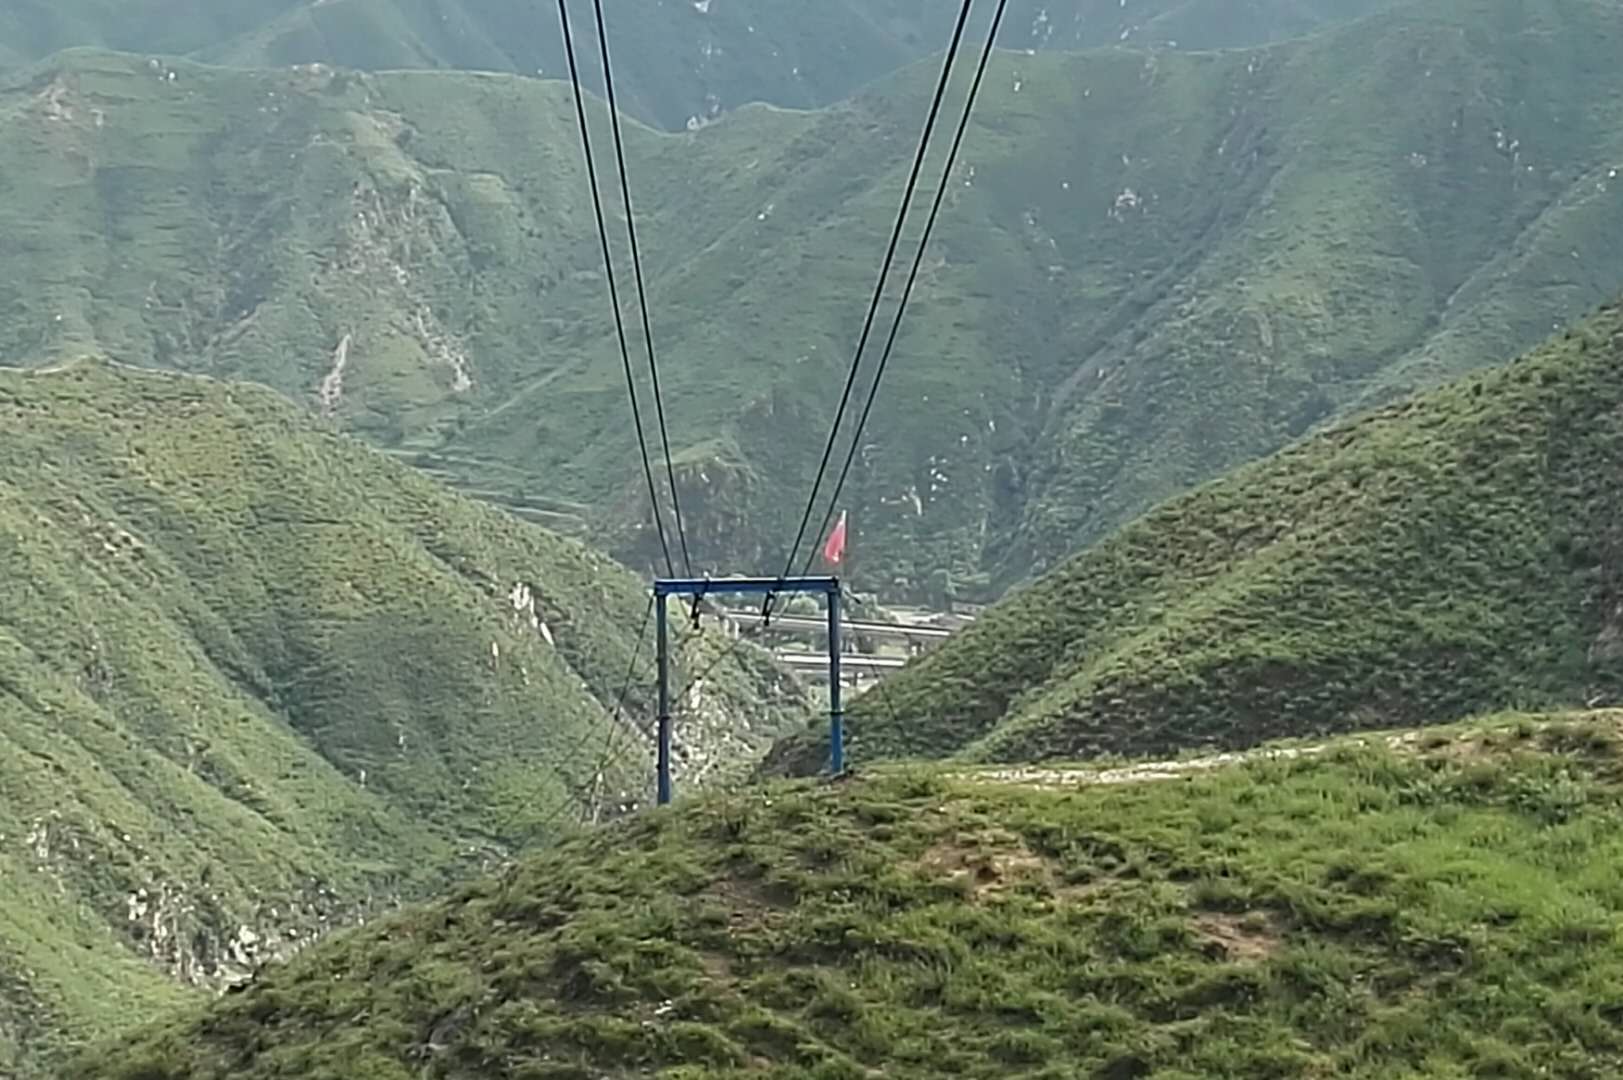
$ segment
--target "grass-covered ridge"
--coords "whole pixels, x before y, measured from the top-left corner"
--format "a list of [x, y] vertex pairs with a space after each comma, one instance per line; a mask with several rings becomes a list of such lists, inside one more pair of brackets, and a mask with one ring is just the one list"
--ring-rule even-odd
[[108, 1047], [80, 1065], [87, 1080], [241, 1080], [297, 1075], [312, 1080], [500, 1080], [603, 1077], [1246, 1077], [1593, 1077], [1614, 1074], [1623, 1055], [1613, 1011], [1623, 978], [1615, 943], [1623, 924], [1623, 891], [1611, 869], [1622, 855], [1623, 787], [1615, 713], [1569, 718], [1513, 717], [1433, 735], [1193, 773], [1177, 782], [1036, 789], [935, 772], [876, 774], [833, 785], [778, 786], [690, 803], [581, 838], [446, 898], [329, 941], [202, 1014]]
[[[188, 987], [216, 986], [351, 919], [496, 863], [516, 848], [549, 840], [574, 821], [648, 797], [649, 751], [638, 732], [650, 692], [645, 648], [628, 714], [611, 721], [646, 603], [641, 583], [607, 557], [455, 494], [315, 421], [265, 388], [85, 363], [45, 372], [0, 371], [0, 804], [0, 1073], [37, 1067], [55, 1045], [126, 1026]], [[725, 761], [738, 765], [805, 705], [762, 655], [745, 651], [715, 671], [682, 726], [682, 768], [691, 787]], [[707, 664], [719, 641], [684, 638], [681, 672]]]
[[[1206, 53], [1120, 50], [997, 56], [851, 486], [852, 572], [862, 585], [916, 595], [943, 568], [962, 592], [989, 592], [1066, 556], [1189, 486], [1279, 447], [1342, 410], [1510, 357], [1623, 288], [1623, 206], [1622, 25], [1613, 0], [1419, 0], [1387, 15], [1267, 48]], [[1, 94], [0, 363], [93, 354], [265, 381], [364, 436], [545, 522], [570, 523], [648, 566], [638, 470], [567, 88], [536, 80], [452, 72], [246, 71], [79, 51], [19, 77]], [[934, 66], [923, 62], [821, 112], [745, 108], [694, 134], [626, 131], [669, 414], [699, 562], [714, 572], [776, 572], [816, 465], [929, 95]]]
[[[1204, 746], [1244, 746], [1272, 738], [1440, 719], [1498, 708], [1615, 702], [1623, 684], [1623, 308], [1612, 306], [1508, 366], [1362, 416], [1156, 509], [990, 611], [979, 623], [857, 704], [849, 727], [863, 756], [918, 755], [1021, 761]], [[782, 759], [814, 768], [822, 750], [797, 742]]]

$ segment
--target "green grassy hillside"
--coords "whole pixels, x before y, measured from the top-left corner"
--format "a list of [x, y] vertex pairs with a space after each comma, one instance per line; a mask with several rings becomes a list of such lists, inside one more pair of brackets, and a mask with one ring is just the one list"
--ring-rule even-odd
[[[1623, 180], [1623, 74], [1617, 0], [1532, 0], [1509, 13], [1493, 0], [1427, 0], [1331, 33], [1250, 52], [1003, 53], [994, 66], [852, 486], [852, 574], [865, 585], [916, 595], [943, 569], [963, 592], [990, 593], [1052, 564], [1176, 493], [1280, 446], [1339, 413], [1513, 355], [1623, 288]], [[569, 101], [554, 83], [461, 74], [252, 73], [78, 52], [0, 94], [0, 148], [16, 166], [0, 177], [0, 357], [15, 361], [100, 350], [135, 364], [176, 365], [263, 380], [447, 477], [546, 520], [573, 521], [641, 567], [652, 555]], [[931, 82], [928, 62], [817, 114], [750, 107], [692, 135], [628, 132], [668, 403], [699, 560], [709, 570], [775, 572], [827, 428]]]
[[1617, 715], [1522, 718], [1411, 740], [1190, 772], [1180, 782], [1094, 783], [1080, 773], [1024, 787], [988, 775], [882, 774], [833, 785], [773, 787], [682, 806], [569, 842], [554, 853], [324, 944], [193, 1019], [151, 1028], [84, 1061], [80, 1075], [93, 1080], [184, 1080], [629, 1077], [1301, 1077], [1595, 1077], [1615, 1074], [1623, 1056], [1614, 1010], [1623, 979], [1615, 942], [1623, 927]]
[[[93, 46], [200, 58], [249, 68], [320, 63], [369, 70], [412, 68], [488, 70], [562, 77], [566, 71], [555, 4], [509, 0], [237, 0], [226, 4], [164, 0], [9, 0], [0, 6], [0, 66], [39, 58], [68, 47]], [[946, 45], [958, 6], [955, 0], [838, 0], [812, 4], [767, 0], [732, 0], [726, 3], [671, 2], [609, 12], [624, 105], [639, 117], [674, 130], [754, 101], [799, 108], [820, 107], [848, 96], [862, 86]], [[1211, 48], [1258, 44], [1300, 34], [1386, 6], [1381, 0], [1142, 0], [1129, 8], [1117, 0], [1017, 1], [1011, 6], [1004, 43], [1017, 48], [1072, 49], [1118, 44]], [[597, 65], [587, 62], [586, 77], [598, 88]], [[584, 3], [575, 17], [590, 18]]]
[[[601, 555], [441, 489], [416, 473], [319, 426], [265, 388], [81, 363], [38, 374], [0, 373], [0, 812], [0, 1073], [38, 1067], [55, 1045], [131, 1024], [191, 987], [218, 986], [330, 929], [495, 863], [591, 814], [610, 815], [649, 796], [649, 750], [639, 733], [650, 692], [645, 650], [627, 715], [612, 717], [646, 605], [637, 579]], [[746, 760], [807, 703], [760, 654], [744, 651], [715, 671], [682, 722], [682, 768], [690, 787]], [[688, 638], [678, 666], [687, 674], [710, 662], [720, 642]]]
[[[860, 702], [850, 724], [864, 755], [951, 755], [1008, 761], [1255, 743], [1264, 739], [1443, 718], [1508, 706], [1613, 702], [1623, 689], [1623, 380], [1623, 308], [1614, 306], [1509, 366], [1366, 415], [1160, 507], [993, 609], [976, 625]], [[782, 750], [781, 761], [815, 769], [823, 748], [798, 741]]]

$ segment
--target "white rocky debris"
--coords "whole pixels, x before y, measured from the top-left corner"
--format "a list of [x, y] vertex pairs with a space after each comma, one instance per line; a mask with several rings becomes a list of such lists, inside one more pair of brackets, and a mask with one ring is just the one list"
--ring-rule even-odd
[[531, 629], [537, 631], [549, 646], [557, 647], [553, 632], [541, 616], [533, 590], [530, 586], [522, 582], [516, 582], [509, 593], [509, 600], [513, 609]]
[[514, 611], [522, 617], [533, 630], [539, 625], [539, 617], [537, 613], [535, 599], [531, 587], [523, 582], [519, 582], [514, 584], [509, 593], [509, 599]]
[[[451, 393], [462, 394], [474, 387], [472, 359], [459, 337], [446, 327], [415, 287], [410, 269], [414, 243], [419, 237], [455, 229], [443, 206], [423, 194], [421, 186], [414, 181], [407, 183], [400, 194], [389, 194], [357, 181], [352, 194], [352, 211], [344, 242], [336, 258], [323, 268], [322, 274], [343, 274], [364, 279], [372, 289], [387, 285], [399, 293], [387, 298], [405, 325], [397, 327], [411, 335], [430, 362], [450, 368]], [[372, 119], [381, 136], [393, 138], [396, 133], [386, 120]], [[343, 392], [341, 379], [331, 387], [335, 394]], [[323, 402], [329, 398], [324, 382]]]
[[329, 416], [333, 415], [342, 400], [344, 377], [348, 364], [352, 338], [351, 334], [345, 333], [339, 342], [334, 352], [332, 367], [322, 381], [318, 391], [323, 413]]

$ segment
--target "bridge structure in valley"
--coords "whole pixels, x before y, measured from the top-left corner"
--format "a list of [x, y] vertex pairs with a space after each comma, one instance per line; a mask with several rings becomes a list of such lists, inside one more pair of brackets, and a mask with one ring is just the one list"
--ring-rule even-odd
[[[941, 627], [853, 620], [843, 620], [843, 627], [848, 634], [907, 642], [911, 654], [916, 655], [952, 636], [953, 630]], [[771, 628], [785, 631], [826, 633], [826, 621], [821, 617], [786, 614], [773, 614], [769, 620]], [[723, 616], [743, 626], [758, 626], [768, 619], [759, 611], [727, 610]]]
[[[810, 576], [816, 552], [810, 553], [798, 576], [792, 573], [808, 537], [829, 536], [822, 555], [831, 571], [844, 567], [848, 517], [840, 503], [885, 373], [899, 339], [903, 316], [923, 266], [930, 238], [946, 198], [979, 91], [998, 38], [1008, 0], [997, 0], [922, 228], [915, 240], [912, 261], [886, 333], [878, 320], [911, 211], [926, 199], [916, 199], [970, 18], [973, 0], [962, 0], [881, 265], [808, 498], [781, 572], [775, 577], [696, 577], [683, 511], [656, 355], [602, 2], [594, 6], [597, 40], [617, 177], [648, 374], [674, 532], [668, 532], [632, 359], [614, 252], [608, 229], [612, 207], [606, 207], [599, 179], [567, 0], [557, 0], [576, 122], [630, 409], [630, 417], [666, 576], [655, 578], [648, 611], [655, 623], [658, 678], [657, 803], [672, 801], [672, 703], [687, 692], [671, 693], [669, 609], [671, 597], [687, 605], [697, 625], [709, 596], [761, 596], [762, 608], [754, 627], [763, 638], [773, 630], [820, 634], [823, 654], [783, 651], [779, 658], [797, 667], [826, 666], [830, 724], [830, 772], [837, 776], [844, 772], [843, 701], [846, 632], [864, 642], [897, 637], [906, 644], [901, 657], [884, 656], [877, 648], [852, 653], [852, 671], [901, 667], [912, 656], [951, 635], [947, 628], [881, 623], [841, 624], [843, 588], [837, 576]], [[789, 612], [773, 623], [775, 600], [792, 595], [822, 595], [826, 619], [799, 619]], [[859, 411], [855, 392], [876, 328], [884, 344], [873, 363]], [[727, 621], [733, 632], [754, 620], [735, 611]], [[614, 713], [618, 716], [634, 676], [629, 674]], [[821, 525], [809, 533], [819, 504], [826, 508]], [[843, 462], [835, 461], [842, 436], [847, 446]], [[598, 773], [612, 762], [606, 748]], [[554, 513], [550, 508], [527, 507], [531, 513]], [[685, 576], [677, 575], [677, 553]]]
[[[935, 648], [956, 633], [953, 628], [910, 622], [881, 622], [845, 619], [842, 623], [842, 653], [840, 670], [848, 685], [861, 688], [906, 666], [910, 660]], [[743, 628], [769, 631], [803, 640], [800, 647], [781, 647], [773, 650], [776, 660], [806, 677], [826, 681], [830, 668], [827, 647], [827, 625], [825, 617], [782, 613], [766, 617], [759, 611], [729, 609], [722, 612], [723, 618]], [[900, 654], [864, 650], [863, 645], [888, 642], [901, 644], [906, 650]], [[804, 642], [809, 638], [816, 648], [806, 648]]]
[[[906, 666], [907, 660], [897, 657], [872, 656], [846, 652], [842, 657], [842, 669], [852, 680], [860, 683], [865, 678], [875, 678], [883, 674]], [[813, 674], [820, 671], [826, 676], [829, 658], [827, 653], [780, 650], [773, 654], [779, 662], [806, 674]]]

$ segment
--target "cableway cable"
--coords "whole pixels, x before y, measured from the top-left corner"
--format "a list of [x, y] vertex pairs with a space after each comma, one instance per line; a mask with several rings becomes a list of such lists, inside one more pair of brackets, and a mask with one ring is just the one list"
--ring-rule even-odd
[[657, 419], [679, 544], [686, 574], [692, 578], [693, 569], [676, 480], [648, 305], [638, 237], [630, 192], [621, 123], [611, 66], [604, 11], [602, 0], [593, 0], [606, 97], [611, 120], [619, 183], [625, 210], [631, 258], [643, 332], [647, 350]]
[[[720, 652], [699, 672], [688, 679], [672, 698], [674, 708], [681, 709], [680, 703], [685, 702], [694, 687], [700, 684], [723, 663], [741, 656], [744, 644], [753, 637], [759, 637], [765, 632], [762, 626], [741, 633], [728, 647]], [[624, 743], [612, 752], [606, 752], [595, 772], [604, 773], [616, 766], [631, 753], [654, 742], [657, 720], [631, 726], [642, 739]]]
[[[654, 597], [650, 594], [623, 681], [608, 723], [608, 730], [605, 735], [605, 745], [587, 783], [589, 789], [608, 766], [608, 746], [623, 721], [625, 707], [633, 684], [638, 681], [637, 668], [654, 610]], [[571, 788], [575, 801], [565, 797], [537, 827], [537, 832], [544, 833], [554, 825], [571, 809], [578, 805], [585, 809], [590, 802], [587, 792], [565, 781], [565, 786]], [[586, 748], [592, 736], [588, 734], [576, 740], [568, 752], [559, 757], [559, 762], [568, 762]]]
[[[863, 354], [869, 341], [903, 230], [965, 31], [973, 0], [963, 0], [908, 180], [847, 378], [806, 508], [780, 578], [785, 578], [790, 574], [802, 545], [836, 446], [839, 432], [857, 380]], [[769, 595], [767, 605], [769, 611], [772, 599]]]
[[587, 804], [595, 823], [601, 787], [606, 773], [614, 754], [614, 742], [620, 733], [624, 716], [624, 707], [633, 683], [637, 678], [637, 668], [654, 610], [655, 598], [650, 595], [618, 698], [603, 742], [603, 746], [591, 775], [591, 783], [599, 788]]
[[[928, 243], [942, 208], [945, 196], [995, 44], [1008, 1], [999, 0], [946, 161], [940, 183], [883, 349], [875, 368], [875, 373], [836, 484], [833, 489], [818, 535], [826, 535], [851, 470], [876, 399], [880, 384], [895, 347], [907, 306], [918, 278]], [[809, 573], [815, 550], [801, 573]]]
[[629, 351], [616, 278], [613, 268], [611, 250], [588, 127], [570, 19], [566, 0], [557, 0], [584, 155], [617, 335], [648, 492], [660, 544], [668, 574], [674, 578], [676, 574], [652, 468]]
[[[858, 342], [808, 501], [782, 575], [787, 578], [802, 545], [832, 459], [873, 329], [964, 36], [974, 0], [963, 0]], [[849, 475], [922, 264], [923, 257], [939, 213], [996, 40], [1008, 0], [999, 1], [913, 263], [820, 531], [826, 530]], [[638, 399], [586, 117], [566, 0], [558, 0], [578, 119], [619, 343], [647, 486], [667, 570], [674, 577], [674, 564], [660, 505]], [[684, 564], [691, 577], [692, 567], [676, 483], [629, 187], [622, 132], [613, 85], [602, 0], [593, 0], [622, 197], [626, 206], [628, 236], [669, 486]], [[616, 753], [614, 746], [652, 608], [651, 600], [612, 720], [592, 775], [593, 783], [636, 743]], [[744, 631], [677, 694], [679, 702], [717, 667], [738, 654], [748, 637], [765, 634], [765, 622], [752, 634]]]

